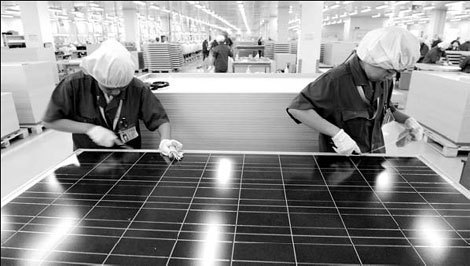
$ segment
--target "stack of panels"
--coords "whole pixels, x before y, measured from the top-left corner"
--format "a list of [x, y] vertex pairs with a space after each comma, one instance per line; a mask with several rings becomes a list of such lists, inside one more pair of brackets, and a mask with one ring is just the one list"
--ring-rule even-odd
[[466, 265], [470, 249], [470, 200], [424, 164], [418, 158], [406, 157], [303, 155], [187, 153], [180, 163], [166, 160], [157, 153], [96, 151], [80, 153], [75, 159], [81, 166], [70, 165], [59, 168], [2, 208], [2, 227], [1, 264], [59, 264], [188, 265], [217, 265], [378, 264], [435, 265]]
[[183, 52], [180, 44], [178, 43], [170, 43], [169, 46], [170, 57], [171, 61], [171, 65], [172, 69], [180, 69], [183, 65], [184, 60], [183, 56]]
[[146, 67], [150, 71], [171, 71], [172, 67], [172, 63], [170, 55], [170, 46], [166, 43], [150, 43], [145, 45], [144, 46], [144, 60]]
[[18, 118], [13, 99], [12, 93], [8, 92], [2, 92], [1, 95], [1, 138], [2, 138], [10, 134], [15, 132], [20, 129]]
[[264, 56], [273, 60], [274, 58], [274, 42], [266, 42], [265, 45]]
[[52, 92], [55, 87], [55, 74], [52, 69], [55, 63], [44, 61], [37, 61], [35, 62], [1, 63], [1, 92], [11, 92], [14, 100], [20, 124], [35, 124], [41, 122], [45, 111], [49, 102]]
[[288, 43], [274, 43], [274, 53], [290, 53], [290, 44]]
[[291, 42], [290, 43], [290, 53], [293, 54], [297, 54], [298, 45], [298, 41], [296, 40]]
[[324, 58], [325, 48], [325, 44], [323, 43], [321, 43], [320, 52], [320, 62], [323, 63], [324, 63]]

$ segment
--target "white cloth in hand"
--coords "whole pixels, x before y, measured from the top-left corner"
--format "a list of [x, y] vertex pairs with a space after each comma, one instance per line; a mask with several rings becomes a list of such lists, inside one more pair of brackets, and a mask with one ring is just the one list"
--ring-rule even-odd
[[162, 154], [171, 158], [176, 157], [174, 158], [178, 160], [183, 157], [183, 153], [182, 150], [183, 146], [180, 142], [176, 141], [178, 140], [162, 139], [159, 146], [159, 149]]
[[344, 155], [351, 155], [353, 151], [360, 154], [361, 152], [359, 147], [355, 141], [346, 133], [345, 133], [343, 129], [341, 129], [332, 139], [336, 147], [337, 148], [333, 147], [333, 149], [338, 153]]
[[410, 117], [405, 121], [404, 125], [406, 129], [410, 130], [410, 132], [413, 141], [419, 141], [423, 139], [424, 134], [424, 130], [423, 128], [414, 118]]
[[92, 141], [98, 145], [106, 147], [110, 147], [114, 146], [115, 142], [116, 139], [117, 141], [117, 136], [110, 130], [100, 126], [94, 126], [85, 133], [92, 139]]

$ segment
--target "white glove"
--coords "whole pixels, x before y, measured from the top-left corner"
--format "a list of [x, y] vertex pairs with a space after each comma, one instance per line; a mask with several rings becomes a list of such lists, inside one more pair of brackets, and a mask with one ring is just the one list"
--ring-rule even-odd
[[346, 133], [345, 133], [343, 129], [341, 129], [332, 139], [336, 147], [337, 148], [333, 147], [333, 149], [338, 153], [344, 155], [351, 155], [353, 151], [354, 151], [360, 154], [361, 153], [360, 149], [355, 141]]
[[175, 140], [163, 139], [162, 139], [159, 146], [159, 149], [162, 154], [171, 158], [175, 156], [175, 159], [179, 160], [183, 157], [183, 153], [182, 151], [183, 145], [179, 142]]
[[424, 130], [423, 128], [414, 118], [410, 117], [405, 121], [404, 125], [406, 129], [410, 130], [410, 135], [412, 136], [411, 140], [415, 141], [419, 141], [423, 139], [424, 134]]
[[92, 141], [98, 145], [106, 147], [110, 147], [114, 146], [115, 142], [116, 139], [117, 141], [117, 136], [110, 130], [100, 126], [94, 126], [85, 133], [92, 139]]

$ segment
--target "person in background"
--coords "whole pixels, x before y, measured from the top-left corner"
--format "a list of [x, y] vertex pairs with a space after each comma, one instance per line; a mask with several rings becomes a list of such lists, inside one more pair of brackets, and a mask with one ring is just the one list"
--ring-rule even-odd
[[461, 45], [460, 41], [460, 37], [457, 37], [456, 39], [451, 42], [451, 46], [454, 42], [456, 42], [458, 47], [459, 46]]
[[459, 65], [459, 68], [460, 66], [462, 72], [469, 73], [470, 73], [470, 56], [466, 56], [461, 62]]
[[461, 51], [470, 51], [470, 40], [467, 40], [467, 41], [460, 45], [460, 47], [459, 47]]
[[446, 42], [440, 42], [437, 46], [433, 48], [427, 53], [422, 62], [423, 63], [435, 64], [440, 62], [441, 57], [445, 57], [447, 64], [452, 64], [449, 60], [445, 51], [450, 45]]
[[218, 35], [220, 36], [217, 36], [216, 40], [218, 44], [214, 49], [213, 47], [212, 54], [215, 68], [214, 72], [217, 73], [226, 73], [228, 69], [228, 57], [232, 57], [233, 59], [233, 54], [231, 50], [228, 45], [224, 42], [226, 38], [222, 35]]
[[419, 38], [420, 46], [420, 56], [418, 62], [419, 63], [421, 63], [423, 60], [425, 56], [429, 51], [429, 47], [428, 46], [425, 42], [425, 39], [421, 38]]
[[233, 44], [233, 42], [229, 36], [228, 32], [224, 31], [223, 31], [222, 35], [223, 35], [225, 39], [224, 41], [226, 45], [228, 45], [229, 48], [232, 48]]
[[209, 55], [209, 44], [211, 40], [211, 36], [209, 36], [209, 40], [207, 39], [204, 40], [202, 44], [203, 62]]
[[[263, 41], [262, 37], [263, 36], [259, 37], [258, 42], [257, 40], [258, 45], [263, 45]], [[262, 50], [258, 50], [258, 54], [260, 58], [263, 56], [263, 52]]]
[[454, 51], [458, 51], [460, 50], [459, 46], [460, 48], [460, 43], [456, 40], [455, 40], [451, 42], [450, 46], [447, 50]]
[[415, 119], [404, 114], [394, 108], [390, 101], [393, 88], [392, 78], [396, 73], [413, 66], [419, 58], [419, 42], [417, 38], [405, 29], [398, 27], [388, 27], [374, 30], [367, 33], [359, 44], [355, 53], [350, 60], [330, 70], [308, 85], [295, 97], [286, 109], [289, 116], [297, 123], [302, 123], [311, 128], [319, 131], [319, 151], [324, 152], [335, 152], [345, 155], [350, 155], [354, 152], [359, 153], [385, 153], [385, 145], [381, 128], [384, 122], [388, 122], [390, 117], [400, 123], [404, 123], [405, 129], [400, 135], [396, 143], [403, 140], [403, 145], [413, 140], [421, 140], [423, 136], [423, 129]]
[[440, 43], [442, 42], [442, 40], [439, 36], [435, 35], [434, 39], [432, 41], [431, 45], [431, 49], [435, 47]]
[[158, 44], [160, 42], [160, 38], [158, 37], [156, 37], [155, 40]]
[[150, 131], [157, 130], [161, 138], [159, 149], [166, 156], [178, 158], [182, 157], [182, 143], [171, 139], [170, 122], [165, 110], [160, 102], [143, 82], [133, 76], [135, 67], [130, 54], [124, 46], [115, 40], [107, 40], [95, 51], [90, 55], [84, 58], [80, 66], [82, 70], [67, 76], [59, 83], [53, 92], [45, 114], [43, 120], [46, 127], [61, 131], [72, 133], [74, 149], [85, 148], [95, 149], [100, 148], [141, 148], [141, 136], [139, 123], [140, 119]]

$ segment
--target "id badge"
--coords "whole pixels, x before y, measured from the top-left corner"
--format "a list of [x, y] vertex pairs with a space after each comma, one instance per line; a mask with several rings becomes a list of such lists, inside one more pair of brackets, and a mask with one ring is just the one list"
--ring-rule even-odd
[[391, 108], [387, 108], [385, 112], [383, 123], [384, 124], [391, 123], [389, 122], [395, 121], [395, 119], [390, 109]]
[[121, 141], [124, 143], [126, 143], [138, 137], [139, 135], [137, 131], [135, 126], [133, 126], [129, 128], [124, 130], [120, 130], [118, 133]]

